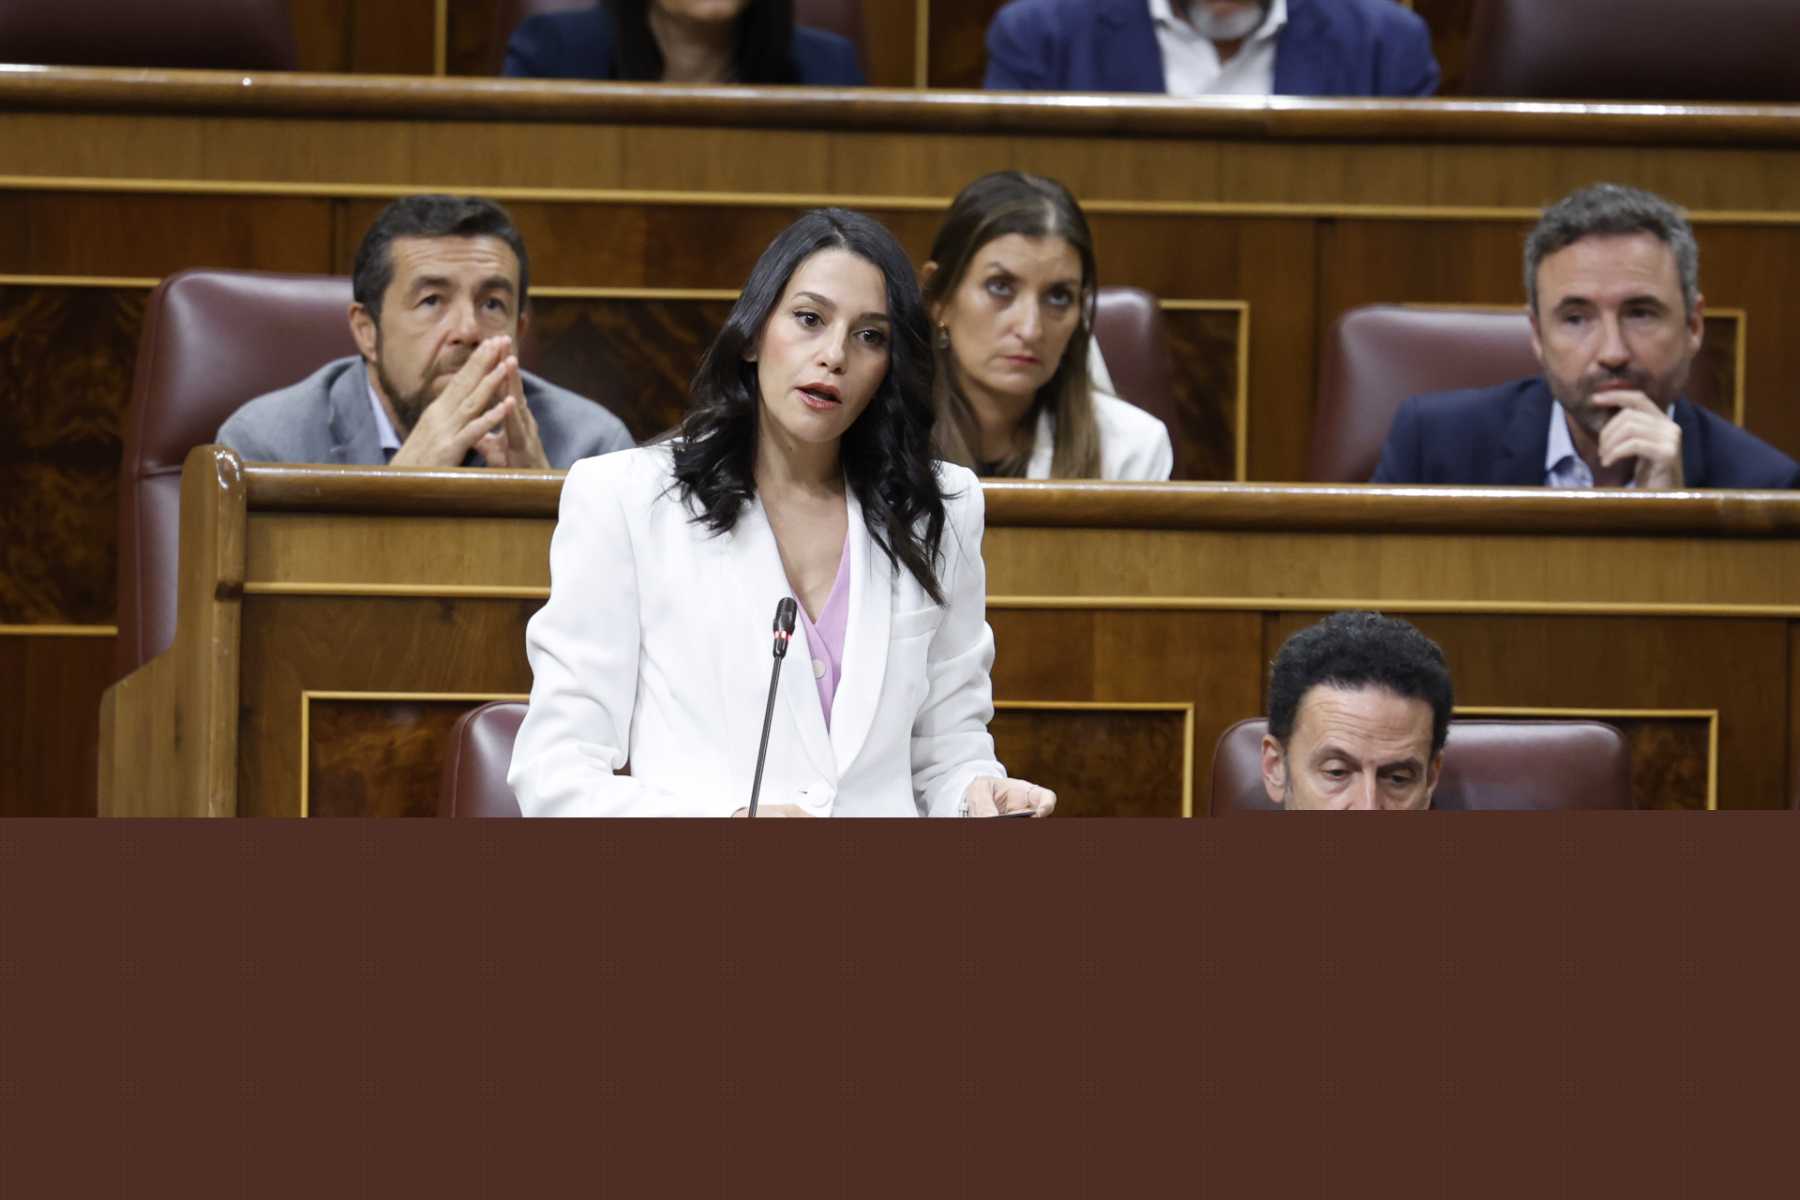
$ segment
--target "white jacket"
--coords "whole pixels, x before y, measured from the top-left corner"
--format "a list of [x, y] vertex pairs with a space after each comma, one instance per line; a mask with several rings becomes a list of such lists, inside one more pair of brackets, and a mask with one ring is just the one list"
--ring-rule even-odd
[[[551, 547], [551, 599], [529, 622], [525, 641], [535, 680], [508, 774], [524, 815], [726, 816], [748, 803], [771, 667], [773, 617], [779, 599], [792, 594], [761, 502], [748, 504], [731, 533], [715, 536], [693, 521], [673, 490], [671, 449], [658, 445], [582, 460], [568, 472]], [[797, 626], [782, 669], [760, 803], [794, 803], [819, 816], [954, 816], [969, 782], [980, 776], [1004, 777], [989, 734], [993, 637], [985, 619], [982, 492], [972, 473], [941, 463], [940, 480], [948, 496], [939, 579], [948, 603], [936, 605], [907, 571], [894, 568], [871, 540], [854, 495], [848, 500], [851, 583], [842, 672], [827, 731], [802, 625]]]
[[[1090, 343], [1088, 366], [1090, 385], [1100, 443], [1101, 458], [1099, 478], [1111, 481], [1166, 481], [1172, 476], [1173, 454], [1169, 431], [1160, 419], [1117, 396], [1115, 386], [1096, 339]], [[1048, 409], [1040, 411], [1034, 433], [1034, 445], [1025, 470], [1027, 479], [1049, 479], [1055, 450], [1055, 423]]]

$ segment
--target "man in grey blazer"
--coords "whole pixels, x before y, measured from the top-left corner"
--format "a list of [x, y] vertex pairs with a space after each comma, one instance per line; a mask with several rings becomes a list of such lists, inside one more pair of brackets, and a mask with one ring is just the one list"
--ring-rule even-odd
[[578, 459], [633, 446], [633, 439], [618, 418], [599, 405], [520, 369], [516, 344], [527, 323], [528, 260], [523, 242], [503, 208], [480, 198], [428, 195], [401, 198], [384, 209], [364, 237], [355, 261], [349, 322], [361, 355], [329, 362], [301, 382], [246, 402], [218, 431], [217, 440], [251, 461], [413, 466], [497, 466], [566, 468]]

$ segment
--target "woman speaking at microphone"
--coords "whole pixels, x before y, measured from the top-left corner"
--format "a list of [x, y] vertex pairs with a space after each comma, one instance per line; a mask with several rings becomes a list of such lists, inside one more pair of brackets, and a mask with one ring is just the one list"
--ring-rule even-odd
[[[1049, 790], [1006, 777], [990, 738], [992, 636], [986, 622], [982, 491], [967, 469], [932, 461], [931, 348], [921, 296], [905, 254], [884, 226], [858, 213], [828, 208], [806, 213], [765, 250], [693, 381], [692, 410], [672, 442], [577, 462], [568, 475], [550, 553], [551, 597], [526, 630], [534, 683], [508, 775], [525, 815], [731, 816], [748, 810], [767, 708], [771, 719], [756, 816], [1048, 815], [1055, 802]], [[773, 693], [771, 624], [780, 600], [797, 600], [798, 624]]]

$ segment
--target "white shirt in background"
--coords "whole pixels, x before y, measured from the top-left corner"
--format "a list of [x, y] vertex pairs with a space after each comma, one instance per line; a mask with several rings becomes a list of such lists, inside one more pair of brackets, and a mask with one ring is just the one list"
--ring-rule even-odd
[[1287, 20], [1287, 0], [1275, 0], [1262, 26], [1245, 41], [1229, 62], [1221, 63], [1215, 44], [1172, 10], [1173, 0], [1147, 0], [1162, 58], [1167, 93], [1176, 96], [1227, 95], [1267, 96], [1273, 93], [1278, 38]]

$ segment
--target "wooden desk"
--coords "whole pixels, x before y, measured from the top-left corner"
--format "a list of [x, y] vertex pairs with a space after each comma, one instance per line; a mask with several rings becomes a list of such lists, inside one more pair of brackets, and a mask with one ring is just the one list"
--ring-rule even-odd
[[[1794, 567], [1800, 497], [1744, 493], [1639, 495], [1412, 489], [998, 483], [987, 486], [990, 617], [998, 639], [996, 735], [1009, 768], [1060, 788], [1072, 813], [1204, 813], [1212, 743], [1232, 721], [1262, 712], [1266, 665], [1283, 638], [1324, 611], [1360, 605], [1408, 615], [1447, 649], [1463, 709], [1531, 715], [1577, 712], [1619, 722], [1632, 737], [1641, 797], [1667, 806], [1785, 807], [1800, 680], [1800, 570]], [[238, 815], [431, 812], [447, 727], [471, 703], [528, 691], [523, 625], [547, 593], [547, 550], [561, 479], [559, 474], [243, 466], [229, 451], [202, 447], [184, 474], [181, 618], [175, 647], [109, 692], [103, 714], [101, 801], [104, 812]]]
[[[1061, 177], [1084, 199], [1097, 235], [1103, 280], [1147, 286], [1165, 301], [1184, 398], [1178, 438], [1199, 479], [1281, 481], [1304, 477], [1320, 339], [1338, 312], [1369, 301], [1518, 304], [1521, 237], [1544, 200], [1603, 176], [1651, 187], [1691, 204], [1700, 233], [1717, 368], [1751, 431], [1800, 456], [1800, 413], [1787, 382], [1800, 376], [1800, 295], [1800, 108], [1755, 108], [1008, 96], [953, 92], [690, 89], [392, 77], [50, 70], [0, 74], [0, 350], [12, 369], [0, 377], [0, 516], [10, 547], [0, 578], [0, 664], [47, 684], [0, 698], [0, 720], [42, 781], [88, 777], [93, 735], [82, 727], [104, 681], [114, 601], [116, 460], [145, 295], [157, 278], [192, 265], [345, 273], [362, 230], [387, 198], [422, 189], [483, 191], [510, 205], [532, 251], [538, 368], [617, 407], [640, 437], [672, 424], [698, 354], [767, 239], [805, 206], [857, 204], [890, 223], [914, 257], [924, 258], [946, 199], [978, 173], [1011, 166]], [[41, 785], [0, 770], [0, 812], [84, 811], [90, 795], [46, 807]]]

